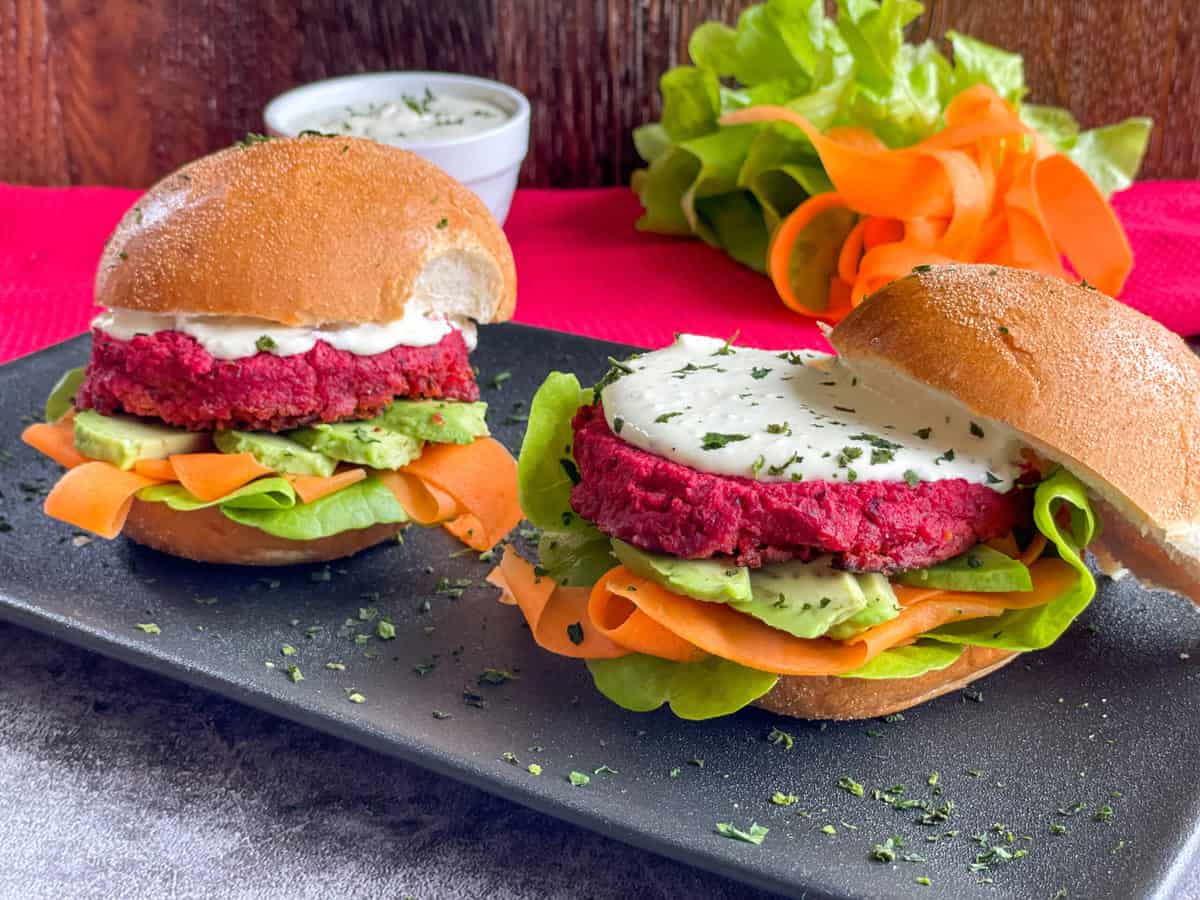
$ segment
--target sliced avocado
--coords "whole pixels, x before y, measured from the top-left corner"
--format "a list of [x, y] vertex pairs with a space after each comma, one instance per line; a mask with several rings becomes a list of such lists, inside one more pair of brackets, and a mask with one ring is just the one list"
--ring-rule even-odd
[[734, 603], [752, 601], [751, 577], [747, 568], [734, 565], [731, 561], [710, 560], [688, 560], [647, 552], [614, 538], [612, 544], [614, 554], [628, 569], [673, 591], [705, 601]]
[[749, 603], [730, 604], [741, 611], [757, 618], [769, 625], [801, 638], [814, 638], [826, 634], [831, 627], [849, 619], [868, 606], [868, 598], [855, 574], [832, 568], [830, 557], [822, 557], [811, 562], [791, 561], [770, 564], [751, 572], [750, 578], [753, 596]]
[[420, 456], [424, 443], [417, 438], [386, 429], [378, 418], [372, 420], [318, 425], [289, 432], [287, 436], [313, 451], [335, 459], [379, 469], [399, 469]]
[[73, 408], [74, 397], [83, 381], [86, 373], [84, 368], [74, 368], [64, 373], [54, 387], [46, 400], [44, 414], [46, 422], [55, 423]]
[[999, 592], [1016, 591], [1030, 591], [1033, 587], [1029, 569], [1019, 561], [984, 544], [980, 544], [963, 554], [930, 567], [903, 572], [895, 577], [898, 582], [907, 586], [957, 591]]
[[172, 455], [201, 451], [209, 447], [209, 435], [173, 428], [162, 423], [126, 415], [104, 416], [92, 410], [82, 410], [74, 418], [74, 444], [79, 453], [92, 459], [107, 461], [123, 469], [130, 470], [138, 459], [162, 459]]
[[261, 464], [277, 472], [302, 475], [328, 476], [333, 474], [338, 461], [331, 457], [309, 449], [302, 444], [284, 435], [268, 433], [260, 433], [231, 430], [221, 430], [214, 434], [213, 439], [218, 449], [224, 453], [233, 454], [248, 452]]
[[395, 400], [378, 417], [382, 425], [390, 430], [423, 440], [442, 443], [469, 444], [477, 438], [490, 435], [485, 419], [487, 404], [483, 402], [436, 401], [432, 400]]
[[893, 619], [900, 614], [901, 608], [890, 583], [885, 575], [875, 573], [854, 575], [867, 599], [867, 605], [852, 616], [833, 626], [824, 635], [836, 640], [846, 640], [871, 627]]

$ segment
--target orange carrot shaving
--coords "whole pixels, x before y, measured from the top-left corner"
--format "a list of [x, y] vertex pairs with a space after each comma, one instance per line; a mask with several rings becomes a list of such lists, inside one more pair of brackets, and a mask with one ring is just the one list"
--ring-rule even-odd
[[427, 489], [439, 491], [453, 499], [457, 507], [455, 518], [445, 526], [469, 546], [480, 551], [489, 549], [517, 525], [522, 516], [517, 497], [516, 461], [503, 445], [491, 438], [480, 438], [468, 445], [428, 444], [420, 457], [404, 468], [401, 473], [417, 477]]
[[507, 602], [513, 602], [519, 606], [529, 626], [535, 642], [545, 649], [556, 654], [578, 658], [609, 659], [627, 655], [630, 651], [612, 641], [593, 625], [588, 617], [589, 589], [557, 586], [550, 578], [537, 575], [532, 565], [520, 557], [512, 547], [508, 545], [498, 567], [489, 574], [487, 580], [501, 589]]
[[329, 476], [321, 476], [289, 474], [285, 476], [303, 503], [311, 503], [328, 495], [365, 479], [367, 472], [361, 468], [349, 468]]
[[70, 469], [88, 462], [88, 459], [76, 450], [74, 443], [74, 428], [72, 418], [65, 418], [53, 424], [39, 423], [28, 426], [20, 436], [23, 441], [66, 468]]
[[135, 472], [144, 476], [170, 482], [179, 481], [174, 469], [169, 459], [143, 459], [135, 461], [133, 468]]
[[860, 128], [834, 128], [824, 135], [804, 117], [786, 107], [762, 106], [745, 108], [722, 116], [721, 124], [787, 123], [799, 129], [810, 139], [835, 189], [809, 197], [781, 222], [773, 235], [766, 268], [783, 302], [797, 313], [837, 321], [849, 308], [831, 303], [826, 309], [806, 304], [791, 284], [790, 260], [805, 227], [828, 208], [845, 207], [865, 217], [843, 240], [833, 281], [850, 285], [851, 307], [918, 265], [971, 262], [1012, 265], [1066, 278], [1064, 256], [1078, 274], [1107, 294], [1118, 294], [1132, 267], [1132, 251], [1121, 225], [1101, 191], [1081, 169], [1021, 121], [1015, 109], [986, 85], [977, 85], [955, 96], [944, 111], [945, 127], [915, 146], [893, 150]]
[[261, 476], [272, 473], [271, 469], [261, 465], [251, 453], [229, 454], [214, 452], [172, 455], [168, 458], [178, 480], [189, 493], [206, 502], [217, 500]]
[[107, 462], [89, 461], [72, 468], [61, 478], [46, 497], [43, 509], [47, 515], [89, 531], [107, 539], [118, 537], [127, 517], [137, 490], [159, 482], [133, 472], [125, 471]]
[[592, 587], [588, 605], [588, 616], [594, 627], [615, 643], [632, 651], [680, 662], [692, 662], [703, 658], [706, 654], [694, 645], [676, 635], [640, 611], [634, 603], [610, 590], [604, 578]]

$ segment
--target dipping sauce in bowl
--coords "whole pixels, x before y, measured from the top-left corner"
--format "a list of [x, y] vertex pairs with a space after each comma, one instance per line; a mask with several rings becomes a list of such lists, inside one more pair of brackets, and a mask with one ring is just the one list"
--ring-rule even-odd
[[529, 142], [530, 104], [518, 90], [496, 81], [458, 74], [430, 72], [380, 72], [335, 78], [294, 88], [270, 101], [263, 113], [268, 134], [293, 137], [305, 131], [367, 138], [407, 149], [429, 160], [475, 192], [501, 224], [506, 218]]
[[368, 138], [401, 147], [413, 144], [472, 136], [497, 128], [510, 118], [509, 112], [487, 100], [433, 92], [427, 85], [424, 92], [417, 96], [402, 94], [397, 100], [350, 105], [332, 110], [316, 112], [300, 122], [301, 129]]

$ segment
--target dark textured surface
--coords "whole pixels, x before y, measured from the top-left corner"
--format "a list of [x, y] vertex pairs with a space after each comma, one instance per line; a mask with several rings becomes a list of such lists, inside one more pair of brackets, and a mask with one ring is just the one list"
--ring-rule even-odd
[[[13, 458], [0, 463], [0, 513], [13, 527], [0, 535], [0, 615], [349, 738], [638, 844], [746, 879], [810, 896], [1049, 897], [1062, 887], [1073, 897], [1190, 896], [1182, 871], [1200, 837], [1194, 775], [1200, 740], [1200, 619], [1188, 602], [1142, 591], [1134, 583], [1108, 584], [1092, 610], [1053, 649], [1013, 665], [980, 684], [982, 702], [952, 695], [906, 714], [902, 721], [843, 724], [787, 723], [755, 711], [703, 725], [621, 712], [593, 694], [582, 666], [535, 651], [513, 610], [498, 606], [477, 580], [487, 569], [439, 532], [410, 531], [406, 547], [374, 550], [314, 581], [310, 570], [252, 572], [188, 565], [121, 542], [74, 545], [72, 529], [42, 518], [38, 493], [57, 473], [11, 437], [0, 442]], [[745, 896], [743, 888], [585, 833], [397, 761], [6, 625], [0, 640], [0, 896], [595, 896]], [[489, 329], [477, 358], [484, 386], [503, 367], [514, 377], [485, 393], [500, 435], [511, 443], [522, 426], [500, 424], [549, 367], [568, 367], [596, 376], [612, 346], [511, 326]], [[76, 341], [0, 369], [0, 417], [12, 435], [60, 371], [82, 359], [87, 345]], [[908, 796], [956, 802], [948, 822], [930, 827], [871, 798], [871, 790], [906, 783]], [[983, 873], [970, 872], [978, 832], [1000, 842], [1008, 829], [1028, 855]], [[396, 621], [397, 639], [356, 644], [342, 626], [370, 603]], [[875, 863], [867, 858], [874, 844], [895, 833], [929, 862]], [[717, 821], [771, 826], [760, 848], [714, 836]], [[435, 592], [442, 575], [475, 581], [458, 600]], [[619, 770], [573, 789], [564, 776], [604, 765]], [[521, 676], [503, 685], [478, 685], [475, 678], [490, 665]], [[777, 723], [796, 740], [791, 751], [764, 739]], [[836, 788], [844, 774], [866, 785], [863, 799]], [[791, 808], [768, 803], [775, 789], [800, 796]], [[306, 680], [294, 685], [283, 672], [288, 661], [300, 665]], [[463, 703], [464, 687], [486, 700], [483, 710]], [[437, 668], [423, 677], [412, 669], [437, 654]], [[163, 632], [150, 637], [132, 626], [152, 620]], [[944, 794], [935, 797], [926, 780], [936, 769]], [[1087, 809], [1070, 817], [1055, 812], [1078, 802]], [[1094, 820], [1105, 802], [1114, 809], [1110, 822]], [[348, 703], [347, 689], [362, 691], [365, 704]], [[345, 663], [344, 673], [322, 668], [331, 659]]]

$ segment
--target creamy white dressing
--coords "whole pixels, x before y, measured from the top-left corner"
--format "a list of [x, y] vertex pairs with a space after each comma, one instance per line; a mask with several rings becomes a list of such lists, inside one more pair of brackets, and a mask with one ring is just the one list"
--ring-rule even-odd
[[190, 335], [215, 358], [225, 360], [248, 358], [259, 352], [268, 352], [278, 356], [289, 356], [306, 353], [321, 339], [336, 349], [363, 356], [375, 355], [399, 346], [421, 347], [436, 344], [454, 330], [461, 331], [469, 350], [475, 347], [475, 325], [469, 320], [454, 320], [426, 315], [410, 304], [401, 319], [383, 323], [331, 323], [318, 326], [293, 327], [251, 317], [235, 317], [198, 314], [162, 314], [115, 308], [107, 310], [93, 320], [92, 327], [120, 340], [167, 331], [177, 331]]
[[999, 428], [976, 421], [949, 400], [936, 397], [889, 396], [863, 384], [838, 357], [811, 351], [768, 351], [731, 346], [713, 338], [681, 335], [672, 346], [628, 360], [630, 371], [602, 389], [606, 422], [620, 438], [635, 446], [702, 471], [774, 482], [803, 481], [927, 481], [961, 478], [1006, 493], [1020, 474], [1019, 445]]
[[510, 113], [493, 102], [448, 94], [435, 94], [427, 88], [420, 96], [402, 95], [392, 101], [340, 107], [315, 112], [299, 123], [299, 129], [369, 138], [400, 147], [429, 140], [444, 140], [464, 137], [495, 129], [509, 119]]

